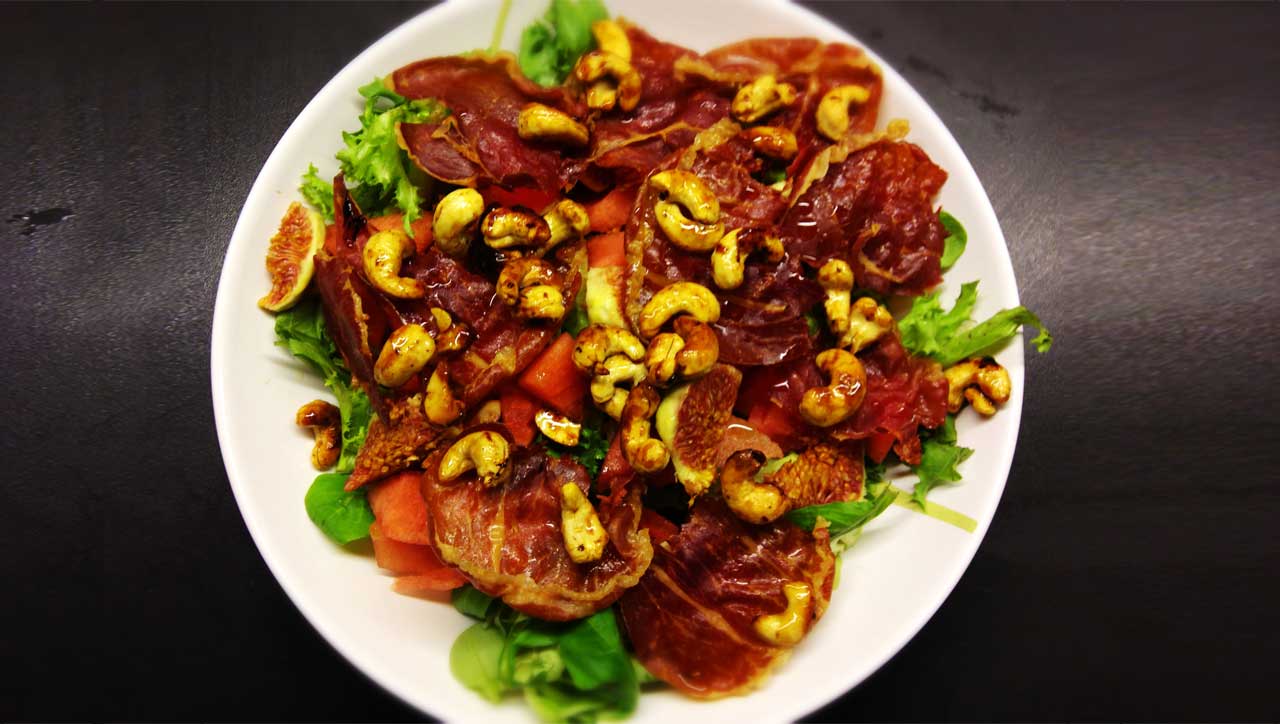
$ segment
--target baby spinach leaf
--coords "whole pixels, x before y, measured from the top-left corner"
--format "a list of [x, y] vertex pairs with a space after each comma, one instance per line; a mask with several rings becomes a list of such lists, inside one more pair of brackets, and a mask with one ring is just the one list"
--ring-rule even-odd
[[328, 473], [317, 476], [305, 495], [304, 504], [308, 517], [327, 535], [336, 542], [343, 545], [367, 537], [374, 517], [363, 491], [347, 491], [343, 488], [349, 475], [333, 473]]

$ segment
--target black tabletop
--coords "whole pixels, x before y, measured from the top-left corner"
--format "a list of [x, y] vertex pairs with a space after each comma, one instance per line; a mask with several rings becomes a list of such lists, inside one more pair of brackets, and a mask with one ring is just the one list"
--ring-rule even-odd
[[[865, 40], [919, 89], [956, 136], [984, 181], [1008, 240], [1023, 300], [1046, 320], [1058, 339], [1050, 355], [1029, 355], [1023, 429], [1004, 500], [973, 564], [935, 618], [879, 674], [812, 717], [821, 720], [1280, 719], [1274, 684], [1280, 640], [1277, 447], [1280, 176], [1279, 10], [1276, 5], [886, 5], [825, 2], [813, 6]], [[3, 110], [0, 114], [4, 312], [0, 507], [3, 651], [10, 673], [0, 678], [0, 718], [401, 720], [419, 717], [352, 668], [311, 629], [269, 574], [238, 514], [218, 455], [208, 382], [211, 315], [222, 258], [241, 205], [268, 153], [303, 106], [349, 59], [422, 6], [408, 4], [2, 5], [0, 10]]]

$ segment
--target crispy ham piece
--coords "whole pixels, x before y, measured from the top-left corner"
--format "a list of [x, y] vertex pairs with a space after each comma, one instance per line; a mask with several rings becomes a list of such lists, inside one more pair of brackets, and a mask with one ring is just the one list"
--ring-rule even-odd
[[784, 521], [760, 527], [742, 522], [719, 500], [703, 496], [695, 505], [689, 520], [674, 537], [655, 547], [652, 565], [638, 585], [623, 596], [618, 610], [636, 655], [649, 672], [684, 693], [704, 699], [744, 692], [759, 683], [773, 668], [783, 662], [791, 649], [772, 645], [756, 633], [756, 619], [782, 612], [788, 607], [783, 585], [795, 582], [808, 583], [812, 597], [811, 619], [800, 622], [806, 634], [826, 610], [833, 586], [835, 561], [824, 529], [812, 534]]

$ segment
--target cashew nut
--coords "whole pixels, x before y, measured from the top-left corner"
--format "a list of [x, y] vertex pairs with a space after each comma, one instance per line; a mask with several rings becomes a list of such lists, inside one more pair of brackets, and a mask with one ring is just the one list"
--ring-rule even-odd
[[646, 352], [645, 361], [648, 379], [656, 385], [666, 385], [674, 379], [691, 380], [706, 374], [714, 365], [718, 358], [719, 347], [717, 334], [706, 324], [686, 315], [681, 315], [674, 320], [674, 332], [658, 334], [651, 342]]
[[676, 282], [657, 291], [641, 310], [638, 328], [642, 338], [652, 339], [670, 319], [680, 313], [688, 314], [705, 324], [719, 321], [720, 311], [719, 301], [712, 292], [702, 285], [691, 282]]
[[413, 243], [401, 229], [392, 229], [376, 233], [368, 239], [362, 253], [363, 269], [366, 277], [371, 284], [387, 295], [402, 299], [419, 299], [425, 296], [426, 291], [425, 286], [420, 280], [400, 276], [402, 261], [414, 253], [415, 248]]
[[543, 408], [535, 414], [535, 424], [544, 435], [555, 442], [568, 447], [578, 446], [581, 430], [581, 424]]
[[710, 251], [724, 234], [724, 226], [719, 220], [721, 211], [719, 202], [711, 188], [700, 178], [691, 172], [679, 169], [672, 169], [652, 174], [648, 183], [660, 193], [654, 207], [658, 224], [671, 242], [682, 249], [694, 252]]
[[572, 561], [579, 564], [592, 562], [601, 559], [608, 539], [607, 533], [590, 502], [576, 484], [566, 482], [561, 489], [561, 513], [562, 535], [567, 553]]
[[449, 313], [438, 307], [432, 307], [430, 311], [436, 324], [438, 337], [436, 349], [439, 354], [447, 354], [461, 350], [469, 343], [471, 336], [471, 329], [464, 323], [454, 323]]
[[851, 103], [865, 103], [870, 97], [870, 91], [863, 86], [853, 85], [843, 85], [828, 91], [819, 102], [815, 115], [817, 129], [820, 134], [833, 142], [841, 140], [848, 131], [850, 126], [849, 107]]
[[478, 224], [483, 214], [485, 205], [483, 198], [478, 191], [468, 188], [460, 188], [448, 194], [440, 200], [435, 209], [432, 221], [433, 239], [435, 246], [448, 256], [456, 258], [466, 255]]
[[789, 161], [795, 157], [798, 152], [798, 143], [795, 134], [790, 130], [782, 127], [772, 126], [753, 126], [742, 131], [740, 135], [744, 138], [755, 152], [772, 159], [783, 161]]
[[447, 425], [455, 421], [463, 413], [465, 405], [455, 397], [438, 364], [428, 381], [423, 406], [425, 414], [429, 422], [438, 425]]
[[602, 374], [604, 370], [602, 366], [605, 360], [616, 355], [624, 355], [632, 361], [641, 361], [645, 355], [645, 347], [632, 333], [622, 328], [593, 324], [582, 330], [578, 335], [572, 357], [575, 365], [581, 370], [593, 374]]
[[439, 466], [439, 478], [441, 482], [452, 482], [465, 473], [474, 470], [483, 487], [493, 487], [505, 483], [510, 476], [511, 471], [509, 449], [509, 445], [503, 434], [490, 430], [482, 430], [467, 434], [452, 444], [442, 457]]
[[768, 262], [775, 263], [782, 261], [785, 252], [779, 238], [760, 229], [734, 229], [721, 238], [712, 254], [712, 268], [713, 280], [718, 287], [729, 290], [737, 288], [742, 285], [746, 258], [758, 250], [764, 251]]
[[630, 43], [625, 31], [618, 23], [612, 20], [601, 20], [592, 23], [591, 30], [600, 51], [615, 55], [630, 63], [632, 58], [632, 52]]
[[621, 448], [626, 459], [637, 472], [644, 474], [657, 472], [666, 467], [670, 459], [670, 454], [665, 444], [651, 435], [651, 419], [657, 411], [661, 401], [657, 392], [649, 384], [640, 383], [632, 390], [626, 401], [621, 414]]
[[758, 636], [768, 644], [781, 647], [795, 646], [804, 636], [809, 622], [812, 618], [813, 612], [812, 590], [809, 584], [804, 582], [788, 582], [783, 585], [783, 592], [787, 602], [786, 609], [780, 613], [760, 616], [754, 622], [753, 626]]
[[567, 240], [580, 238], [588, 231], [590, 222], [585, 207], [569, 199], [561, 199], [544, 212], [543, 217], [549, 228], [549, 238], [544, 249], [550, 249]]
[[630, 391], [619, 386], [625, 384], [635, 386], [645, 379], [646, 371], [644, 365], [629, 358], [622, 353], [606, 358], [597, 368], [597, 373], [592, 379], [589, 386], [593, 401], [607, 414], [614, 419], [620, 419]]
[[564, 316], [565, 308], [563, 294], [560, 289], [562, 275], [547, 262], [535, 257], [525, 257], [507, 261], [497, 280], [497, 294], [501, 301], [510, 306], [517, 306], [520, 316], [530, 319], [549, 319], [558, 320]]
[[492, 399], [483, 403], [469, 418], [467, 422], [467, 426], [495, 423], [499, 422], [501, 418], [501, 401]]
[[789, 510], [791, 502], [777, 486], [763, 482], [756, 482], [755, 477], [760, 471], [766, 459], [764, 453], [753, 449], [737, 450], [727, 459], [722, 467], [720, 481], [722, 495], [729, 508], [741, 519], [748, 522], [762, 524], [773, 522]]
[[304, 405], [297, 411], [295, 421], [298, 426], [312, 429], [314, 436], [314, 444], [311, 456], [312, 466], [318, 470], [325, 470], [336, 464], [340, 455], [340, 412], [337, 407], [325, 401], [317, 399]]
[[374, 378], [377, 383], [386, 387], [395, 388], [404, 384], [426, 366], [432, 359], [436, 350], [435, 342], [423, 326], [415, 323], [411, 323], [402, 326], [393, 332], [383, 346], [374, 367]]
[[589, 133], [587, 127], [564, 112], [540, 103], [528, 103], [519, 113], [517, 130], [520, 138], [576, 147], [585, 146], [589, 140]]
[[550, 229], [545, 219], [522, 207], [511, 208], [499, 207], [490, 211], [483, 220], [481, 230], [486, 244], [494, 249], [506, 249], [514, 247], [540, 247], [550, 239]]
[[841, 345], [856, 353], [870, 345], [892, 329], [895, 321], [888, 310], [870, 297], [861, 297], [853, 303], [850, 318], [849, 329], [841, 340]]
[[[574, 69], [574, 75], [580, 81], [591, 84], [588, 89], [586, 101], [589, 108], [605, 111], [611, 110], [616, 106], [626, 112], [633, 110], [638, 103], [642, 90], [642, 78], [627, 59], [607, 51], [593, 51], [581, 56]], [[599, 82], [611, 77], [613, 84]]]
[[828, 321], [828, 326], [831, 332], [842, 339], [850, 330], [851, 294], [854, 284], [853, 272], [848, 263], [840, 259], [831, 259], [820, 268], [817, 279], [826, 293], [824, 308]]
[[736, 94], [731, 104], [730, 110], [735, 119], [745, 123], [753, 123], [762, 118], [794, 103], [798, 97], [794, 86], [787, 83], [778, 83], [774, 75], [766, 74], [743, 86]]
[[964, 400], [968, 400], [975, 410], [986, 417], [996, 413], [996, 404], [1007, 402], [1013, 389], [1008, 371], [991, 358], [980, 358], [976, 357], [956, 364], [943, 371], [949, 383], [948, 400], [948, 410], [953, 413], [958, 412], [963, 406]]
[[842, 349], [829, 349], [817, 354], [816, 364], [831, 382], [827, 386], [811, 388], [804, 393], [800, 405], [801, 416], [809, 423], [821, 427], [830, 427], [852, 416], [861, 405], [866, 393], [866, 375], [862, 364], [854, 354]]

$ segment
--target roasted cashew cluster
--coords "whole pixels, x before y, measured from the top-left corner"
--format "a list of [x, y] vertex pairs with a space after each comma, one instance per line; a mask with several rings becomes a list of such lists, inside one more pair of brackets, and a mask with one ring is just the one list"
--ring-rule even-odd
[[597, 42], [598, 50], [583, 55], [576, 64], [573, 72], [578, 81], [587, 84], [586, 104], [590, 109], [608, 111], [616, 107], [626, 112], [633, 110], [638, 103], [642, 90], [642, 78], [631, 64], [631, 46], [624, 29], [614, 21], [604, 20], [592, 24], [592, 32]]
[[522, 108], [518, 117], [517, 131], [520, 138], [572, 147], [581, 147], [589, 142], [589, 132], [586, 126], [564, 112], [540, 103], [530, 103]]
[[655, 385], [664, 386], [676, 380], [685, 381], [695, 379], [709, 372], [718, 359], [719, 343], [715, 331], [707, 324], [691, 316], [681, 314], [673, 323], [674, 331], [661, 333], [654, 337], [646, 350], [645, 363], [648, 380]]
[[990, 357], [982, 358], [974, 357], [951, 366], [943, 372], [949, 383], [948, 400], [948, 410], [953, 413], [959, 412], [966, 400], [983, 416], [995, 415], [997, 403], [1002, 404], [1008, 400], [1012, 391], [1012, 382], [1007, 370]]
[[851, 103], [864, 103], [870, 99], [870, 91], [863, 86], [855, 85], [843, 85], [828, 91], [819, 102], [815, 114], [816, 127], [820, 134], [833, 142], [841, 140], [848, 131], [850, 126], [849, 108]]
[[386, 387], [395, 388], [404, 384], [421, 371], [433, 358], [436, 352], [436, 342], [421, 324], [410, 323], [402, 326], [393, 332], [384, 344], [374, 366], [374, 378], [377, 383]]
[[441, 366], [437, 365], [429, 377], [423, 402], [424, 412], [429, 422], [436, 425], [448, 425], [457, 420], [465, 410], [465, 404], [460, 400], [456, 399], [446, 378], [442, 373]]
[[497, 251], [519, 247], [541, 247], [549, 241], [551, 235], [550, 228], [546, 220], [529, 210], [522, 207], [497, 207], [488, 212], [481, 225], [481, 233], [486, 244]]
[[854, 354], [843, 349], [833, 348], [819, 353], [815, 361], [818, 367], [826, 376], [829, 381], [828, 385], [809, 389], [804, 393], [799, 407], [801, 415], [810, 424], [820, 427], [830, 427], [851, 417], [861, 405], [866, 393], [866, 375], [862, 364]]
[[893, 328], [894, 319], [887, 309], [870, 297], [861, 297], [855, 302], [851, 301], [854, 279], [852, 271], [847, 262], [839, 259], [831, 259], [819, 269], [818, 280], [826, 294], [824, 305], [830, 331], [838, 338], [838, 345], [856, 353], [877, 340]]
[[704, 252], [712, 250], [725, 232], [724, 225], [720, 221], [721, 209], [716, 195], [708, 185], [694, 173], [679, 169], [669, 169], [651, 175], [648, 184], [660, 193], [654, 205], [655, 216], [659, 226], [674, 245], [691, 252]]
[[564, 316], [566, 309], [563, 291], [563, 275], [548, 262], [535, 257], [522, 257], [507, 261], [499, 275], [497, 283], [497, 295], [504, 304], [516, 307], [519, 316], [526, 319], [560, 320]]
[[790, 130], [782, 127], [772, 126], [752, 126], [741, 131], [740, 135], [751, 147], [757, 154], [779, 161], [789, 161], [795, 157], [798, 152], [798, 142], [794, 133]]
[[665, 324], [677, 315], [686, 314], [701, 322], [709, 324], [718, 321], [720, 316], [720, 302], [712, 292], [702, 285], [692, 282], [676, 282], [657, 291], [641, 309], [638, 327], [641, 336], [646, 339], [651, 339], [656, 336]]
[[561, 488], [561, 513], [562, 535], [566, 551], [573, 562], [580, 564], [592, 562], [600, 559], [603, 555], [608, 539], [607, 533], [591, 503], [576, 484], [566, 482]]
[[761, 119], [795, 103], [798, 97], [795, 87], [787, 83], [778, 83], [774, 74], [765, 74], [748, 83], [738, 90], [730, 106], [730, 112], [735, 119], [744, 123], [754, 123]]
[[511, 473], [509, 444], [503, 434], [490, 430], [482, 430], [467, 434], [455, 441], [446, 451], [440, 461], [438, 471], [440, 482], [452, 482], [465, 473], [474, 471], [483, 486], [492, 487], [503, 484], [510, 478]]
[[652, 436], [652, 419], [659, 407], [661, 400], [655, 389], [646, 383], [640, 383], [633, 388], [626, 400], [620, 419], [621, 448], [629, 464], [639, 473], [646, 474], [657, 472], [666, 467], [670, 460], [670, 454], [665, 444]]
[[746, 259], [753, 253], [763, 252], [768, 261], [775, 263], [781, 262], [785, 254], [784, 249], [779, 238], [760, 229], [735, 229], [722, 236], [711, 255], [713, 280], [718, 287], [728, 290], [736, 289], [743, 283]]
[[311, 456], [312, 465], [318, 470], [325, 470], [333, 466], [339, 459], [341, 450], [340, 437], [340, 426], [341, 420], [339, 408], [325, 401], [317, 399], [305, 404], [297, 411], [295, 421], [298, 426], [311, 429], [314, 436], [314, 443]]
[[430, 311], [437, 328], [436, 351], [441, 355], [453, 353], [464, 349], [471, 340], [471, 329], [466, 324], [459, 322], [455, 323], [448, 312], [438, 307], [432, 307]]
[[778, 519], [790, 509], [790, 501], [777, 486], [755, 480], [765, 461], [764, 453], [750, 448], [734, 452], [723, 464], [720, 475], [721, 494], [729, 508], [741, 519], [750, 523], [765, 524]]
[[646, 347], [635, 336], [625, 329], [592, 324], [578, 334], [573, 354], [575, 366], [592, 376], [589, 388], [593, 400], [606, 414], [615, 419], [620, 419], [631, 387], [645, 380], [646, 372], [643, 362]]
[[400, 276], [402, 261], [414, 253], [415, 248], [412, 241], [400, 228], [376, 232], [366, 241], [362, 254], [363, 269], [365, 276], [373, 286], [387, 295], [401, 299], [420, 299], [426, 295], [425, 285], [419, 280]]
[[583, 206], [569, 199], [561, 199], [543, 211], [543, 219], [547, 223], [550, 233], [549, 238], [543, 250], [549, 250], [566, 241], [580, 238], [586, 234], [589, 228], [590, 221], [586, 210]]

